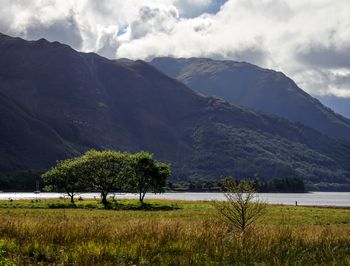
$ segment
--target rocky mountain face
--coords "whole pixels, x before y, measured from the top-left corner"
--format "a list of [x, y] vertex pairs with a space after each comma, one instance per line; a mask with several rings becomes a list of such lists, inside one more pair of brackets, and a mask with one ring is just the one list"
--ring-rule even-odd
[[172, 178], [203, 178], [216, 179], [226, 175], [241, 177], [259, 176], [265, 178], [297, 176], [315, 183], [326, 180], [338, 183], [346, 182], [350, 175], [350, 143], [345, 141], [335, 140], [315, 130], [279, 117], [256, 112], [246, 108], [230, 104], [214, 97], [204, 97], [193, 91], [181, 82], [169, 77], [145, 62], [125, 60], [110, 60], [91, 53], [80, 53], [63, 44], [43, 40], [29, 41], [0, 34], [0, 172], [7, 172], [25, 169], [45, 169], [55, 164], [56, 160], [75, 156], [88, 149], [113, 149], [134, 152], [142, 150], [152, 151], [157, 159], [172, 163], [173, 173]]
[[182, 82], [192, 89], [208, 96], [215, 95], [222, 98], [230, 103], [237, 104], [260, 111], [277, 115], [295, 122], [299, 122], [313, 128], [334, 138], [350, 140], [350, 120], [334, 112], [330, 109], [298, 87], [295, 82], [280, 72], [262, 68], [245, 62], [224, 61], [201, 58], [180, 59], [165, 57], [163, 58], [155, 58], [149, 63], [157, 68], [171, 77], [175, 78]]

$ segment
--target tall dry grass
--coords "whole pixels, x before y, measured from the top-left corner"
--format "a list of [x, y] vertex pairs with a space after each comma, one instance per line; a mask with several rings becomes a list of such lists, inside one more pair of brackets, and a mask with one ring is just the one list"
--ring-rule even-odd
[[144, 219], [113, 221], [101, 211], [101, 216], [95, 215], [93, 219], [63, 219], [56, 216], [16, 216], [0, 217], [0, 249], [4, 252], [4, 256], [20, 265], [38, 264], [107, 265], [350, 265], [350, 226], [320, 225], [257, 225], [243, 237], [236, 237], [224, 223], [215, 219], [197, 220]]

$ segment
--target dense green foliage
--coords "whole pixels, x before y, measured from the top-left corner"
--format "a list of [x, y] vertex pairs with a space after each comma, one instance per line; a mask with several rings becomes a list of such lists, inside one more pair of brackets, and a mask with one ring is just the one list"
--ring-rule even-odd
[[240, 178], [249, 178], [257, 176], [267, 179], [280, 178], [290, 176], [294, 176], [304, 180], [308, 180], [312, 182], [319, 182], [320, 180], [335, 181], [341, 182], [347, 179], [349, 172], [341, 169], [349, 168], [349, 163], [345, 160], [340, 162], [325, 154], [320, 150], [310, 148], [306, 145], [296, 142], [268, 133], [258, 132], [250, 129], [236, 128], [217, 123], [213, 123], [196, 128], [193, 134], [194, 146], [194, 153], [192, 163], [192, 177], [208, 179], [217, 179], [221, 176], [227, 176], [231, 175]]
[[[180, 207], [176, 210], [144, 211], [124, 210], [120, 211], [85, 209], [32, 209], [29, 205], [40, 204], [44, 206], [48, 204], [63, 204], [64, 200], [43, 200], [37, 203], [26, 201], [0, 202], [0, 248], [3, 260], [21, 265], [175, 265], [348, 265], [350, 258], [350, 218], [348, 209], [312, 208], [281, 206], [268, 206], [266, 215], [261, 218], [258, 223], [245, 238], [243, 242], [231, 234], [228, 226], [215, 218], [216, 211], [209, 202], [161, 201], [149, 201], [153, 205], [175, 205]], [[84, 200], [77, 203], [85, 206], [102, 205], [95, 200]], [[138, 205], [137, 201], [121, 201], [120, 204]]]
[[74, 203], [74, 197], [77, 192], [84, 190], [85, 186], [83, 181], [81, 177], [84, 176], [82, 162], [83, 161], [78, 158], [74, 159], [70, 159], [58, 162], [57, 166], [52, 168], [41, 176], [43, 180], [48, 186], [44, 190], [50, 191], [65, 192], [70, 198], [71, 203]]
[[52, 168], [42, 175], [42, 179], [47, 185], [46, 189], [49, 191], [63, 191], [69, 195], [72, 203], [74, 203], [74, 195], [80, 191], [97, 191], [101, 193], [101, 200], [105, 208], [109, 208], [110, 204], [107, 199], [108, 194], [114, 191], [125, 191], [138, 192], [140, 195], [140, 202], [142, 203], [147, 192], [161, 193], [165, 191], [167, 177], [170, 175], [170, 168], [168, 164], [155, 161], [152, 154], [147, 152], [143, 152], [132, 154], [124, 152], [110, 151], [99, 151], [91, 150], [79, 157], [58, 162], [58, 165]]
[[126, 182], [126, 187], [124, 189], [131, 192], [137, 192], [139, 195], [139, 199], [142, 204], [145, 196], [147, 192], [160, 193], [165, 191], [167, 178], [171, 174], [170, 169], [168, 164], [157, 162], [153, 159], [153, 154], [146, 152], [140, 152], [132, 156], [132, 167], [134, 171], [133, 176], [130, 180]]
[[100, 192], [103, 205], [107, 208], [108, 204], [107, 197], [110, 192], [122, 189], [123, 184], [127, 183], [129, 179], [132, 179], [132, 171], [130, 155], [126, 153], [111, 151], [89, 151], [77, 160], [81, 161], [82, 175], [80, 178], [84, 180], [85, 185], [85, 189], [96, 191]]

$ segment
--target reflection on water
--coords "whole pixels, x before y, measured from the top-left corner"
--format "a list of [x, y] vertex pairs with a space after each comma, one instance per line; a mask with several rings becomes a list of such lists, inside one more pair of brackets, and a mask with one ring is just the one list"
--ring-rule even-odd
[[[291, 205], [295, 205], [295, 201], [297, 201], [299, 205], [308, 205], [331, 206], [350, 206], [350, 192], [314, 192], [310, 193], [258, 193], [259, 198], [269, 203]], [[146, 195], [146, 199], [163, 199], [186, 200], [192, 200], [196, 201], [205, 200], [223, 200], [224, 196], [223, 193], [205, 193], [189, 192], [187, 193], [174, 193], [152, 194], [150, 193]], [[12, 200], [21, 199], [57, 198], [65, 196], [61, 193], [42, 193], [38, 194], [32, 193], [0, 193], [0, 200], [14, 199]], [[126, 193], [115, 194], [115, 198], [138, 198], [138, 194]], [[99, 198], [99, 193], [82, 193], [78, 195], [84, 198]]]

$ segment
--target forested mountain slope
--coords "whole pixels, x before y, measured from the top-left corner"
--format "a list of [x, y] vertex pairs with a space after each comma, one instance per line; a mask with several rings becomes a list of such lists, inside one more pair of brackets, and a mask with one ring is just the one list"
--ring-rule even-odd
[[150, 63], [166, 74], [182, 82], [192, 89], [208, 96], [215, 95], [233, 104], [237, 104], [257, 110], [278, 115], [293, 121], [302, 123], [334, 138], [350, 140], [350, 120], [334, 112], [322, 104], [317, 100], [298, 87], [295, 82], [280, 72], [261, 68], [251, 64], [243, 62], [237, 62], [226, 60], [222, 61], [203, 58], [188, 58], [190, 59], [165, 57], [163, 58], [155, 58]]
[[334, 182], [344, 182], [349, 177], [350, 163], [350, 143], [332, 139], [315, 130], [278, 117], [260, 113], [213, 98], [201, 96], [180, 82], [165, 75], [155, 68], [143, 61], [109, 60], [94, 54], [79, 53], [68, 46], [55, 42], [51, 43], [45, 40], [29, 41], [0, 34], [0, 121], [1, 129], [0, 148], [1, 172], [14, 171], [22, 169], [44, 169], [54, 164], [56, 160], [73, 156], [91, 148], [125, 150], [133, 152], [143, 150], [152, 151], [157, 159], [172, 163], [173, 178], [188, 178], [195, 177], [216, 179], [224, 175], [247, 177], [255, 175], [266, 178], [296, 176], [312, 181], [327, 180]]

